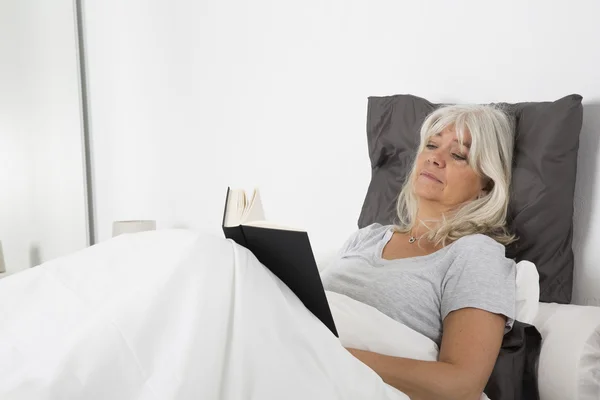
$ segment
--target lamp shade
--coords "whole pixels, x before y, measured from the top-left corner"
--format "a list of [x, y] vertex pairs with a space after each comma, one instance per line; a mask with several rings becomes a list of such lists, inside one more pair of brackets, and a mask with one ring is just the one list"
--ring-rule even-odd
[[6, 272], [6, 268], [5, 263], [3, 252], [2, 242], [0, 240], [0, 273], [2, 273]]
[[112, 236], [115, 237], [121, 234], [128, 233], [135, 233], [139, 232], [155, 230], [156, 228], [156, 221], [152, 220], [131, 220], [129, 221], [114, 221], [113, 223]]

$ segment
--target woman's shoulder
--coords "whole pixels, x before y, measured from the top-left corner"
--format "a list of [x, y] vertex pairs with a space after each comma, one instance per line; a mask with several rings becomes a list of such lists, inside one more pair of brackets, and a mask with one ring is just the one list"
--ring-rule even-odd
[[485, 255], [505, 258], [506, 249], [504, 245], [498, 242], [489, 236], [482, 234], [472, 234], [461, 237], [452, 244], [453, 251], [458, 254], [467, 254], [465, 255], [474, 254]]
[[360, 228], [351, 234], [342, 248], [340, 252], [347, 252], [355, 250], [363, 249], [381, 241], [389, 233], [393, 232], [393, 225], [383, 225], [379, 223], [374, 223], [361, 228]]
[[[474, 284], [482, 284], [486, 282], [491, 284], [500, 286], [506, 283], [514, 286], [516, 270], [516, 264], [513, 259], [506, 257], [506, 248], [500, 243], [488, 236], [481, 234], [473, 234], [461, 238], [455, 241], [451, 247], [451, 250], [454, 254], [448, 265], [447, 276], [454, 276], [461, 277], [470, 276], [470, 281]], [[468, 271], [466, 275], [463, 274]]]
[[371, 224], [366, 226], [358, 230], [362, 235], [369, 236], [382, 234], [392, 229], [393, 229], [393, 225], [385, 225], [378, 223], [373, 223]]

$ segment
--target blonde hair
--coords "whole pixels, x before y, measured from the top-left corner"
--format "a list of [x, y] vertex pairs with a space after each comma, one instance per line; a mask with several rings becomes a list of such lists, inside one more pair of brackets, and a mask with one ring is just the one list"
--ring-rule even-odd
[[488, 236], [505, 245], [515, 241], [515, 236], [508, 232], [506, 220], [509, 198], [514, 137], [513, 139], [514, 121], [497, 106], [485, 105], [454, 105], [439, 108], [430, 114], [425, 120], [420, 131], [420, 143], [417, 154], [423, 151], [429, 138], [449, 127], [453, 127], [461, 144], [467, 130], [471, 136], [471, 141], [468, 162], [475, 172], [490, 181], [485, 195], [461, 205], [447, 214], [442, 215], [442, 221], [435, 221], [434, 226], [428, 226], [426, 221], [417, 221], [418, 201], [413, 186], [417, 166], [415, 161], [398, 198], [397, 205], [398, 223], [395, 227], [396, 231], [403, 233], [409, 233], [420, 223], [430, 231], [423, 236], [436, 245], [445, 245], [467, 235], [480, 233]]

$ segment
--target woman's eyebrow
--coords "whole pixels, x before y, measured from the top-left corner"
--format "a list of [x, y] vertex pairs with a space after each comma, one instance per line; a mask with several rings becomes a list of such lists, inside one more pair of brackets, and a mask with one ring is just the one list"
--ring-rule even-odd
[[[463, 144], [463, 145], [469, 149], [470, 149], [471, 144], [472, 143], [468, 141], [464, 141]], [[428, 139], [430, 139], [434, 137], [440, 137], [442, 136], [441, 133], [437, 133], [433, 135]], [[456, 138], [452, 140], [460, 144], [459, 140]]]
[[[471, 143], [467, 141], [463, 142], [462, 145], [463, 145], [469, 149], [470, 149]], [[458, 143], [460, 144], [458, 140], [459, 139], [454, 139], [453, 141]]]

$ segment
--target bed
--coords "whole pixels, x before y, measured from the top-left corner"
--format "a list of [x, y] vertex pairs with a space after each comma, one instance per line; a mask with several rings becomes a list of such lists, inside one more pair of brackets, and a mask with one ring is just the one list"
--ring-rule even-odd
[[[161, 230], [120, 236], [0, 281], [0, 399], [55, 399], [74, 398], [97, 399], [262, 399], [279, 398], [408, 399], [406, 395], [384, 383], [375, 373], [346, 352], [344, 346], [427, 360], [437, 358], [437, 347], [430, 340], [365, 305], [334, 293], [326, 293], [341, 337], [337, 338], [300, 304], [299, 300], [247, 250], [224, 238], [183, 230]], [[534, 365], [533, 371], [512, 373], [509, 391], [491, 400], [521, 398], [520, 385], [532, 373], [542, 400], [598, 399], [600, 394], [600, 308], [570, 305], [574, 264], [572, 245], [573, 192], [582, 109], [581, 96], [571, 95], [552, 102], [505, 104], [517, 117], [517, 144], [514, 185], [516, 195], [511, 201], [511, 225], [525, 239], [507, 251], [517, 262], [518, 321], [535, 328], [542, 341], [533, 361], [514, 350], [527, 348], [527, 344], [502, 343], [507, 356]], [[373, 222], [387, 223], [393, 218], [393, 201], [416, 146], [414, 135], [420, 121], [437, 105], [412, 94], [370, 98], [367, 127], [372, 178], [358, 222], [359, 228]], [[326, 268], [329, 258], [318, 259], [320, 268]]]

